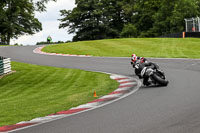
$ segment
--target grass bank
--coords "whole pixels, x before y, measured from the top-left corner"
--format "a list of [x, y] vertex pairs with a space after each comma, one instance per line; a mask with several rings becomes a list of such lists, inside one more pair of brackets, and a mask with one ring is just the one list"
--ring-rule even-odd
[[31, 119], [48, 115], [59, 111], [66, 110], [72, 107], [75, 107], [81, 104], [86, 103], [94, 99], [93, 95], [94, 89], [99, 96], [107, 94], [111, 92], [118, 87], [118, 83], [110, 79], [109, 75], [93, 72], [79, 70], [60, 68], [39, 66], [35, 65], [26, 64], [22, 63], [12, 62], [12, 69], [17, 72], [7, 76], [0, 79], [0, 126], [14, 124], [21, 121], [31, 120]]
[[139, 56], [150, 57], [175, 58], [200, 58], [200, 39], [196, 38], [184, 38], [186, 39], [178, 38], [127, 38], [123, 39], [111, 39], [92, 41], [85, 41], [70, 43], [55, 45], [51, 45], [44, 48], [43, 51], [53, 53], [73, 54], [86, 55], [100, 56], [115, 57], [130, 57], [131, 53], [135, 53]]

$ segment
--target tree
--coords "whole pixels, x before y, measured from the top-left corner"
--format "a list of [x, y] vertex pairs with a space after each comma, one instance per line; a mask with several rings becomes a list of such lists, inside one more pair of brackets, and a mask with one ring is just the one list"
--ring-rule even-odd
[[72, 10], [61, 10], [61, 15], [64, 18], [60, 19], [61, 23], [59, 27], [62, 28], [68, 28], [68, 31], [71, 35], [71, 33], [75, 33], [76, 34], [73, 38], [74, 41], [83, 40], [93, 40], [97, 39], [110, 38], [119, 37], [121, 31], [123, 27], [122, 6], [123, 4], [118, 0], [76, 0], [76, 3], [77, 7], [76, 7]]
[[133, 37], [137, 37], [137, 32], [138, 32], [135, 26], [136, 25], [131, 24], [127, 24], [125, 25], [124, 26], [124, 27], [121, 33], [121, 36], [124, 37], [130, 37], [128, 38]]
[[84, 40], [90, 40], [108, 38], [116, 38], [121, 36], [124, 37], [128, 37], [132, 36], [137, 37], [157, 37], [166, 34], [176, 32], [182, 32], [184, 29], [184, 18], [193, 17], [200, 15], [200, 0], [76, 0], [76, 7], [72, 10], [61, 10], [62, 19], [60, 19], [61, 23], [59, 27], [62, 28], [68, 28], [68, 33], [74, 33], [73, 41]]
[[133, 19], [132, 21], [135, 25], [139, 32], [138, 36], [139, 35], [141, 37], [150, 37], [155, 36], [150, 32], [148, 31], [153, 27], [154, 19], [153, 21], [152, 17], [159, 9], [162, 6], [161, 3], [162, 0], [136, 0], [136, 2], [134, 6], [134, 8], [135, 14], [133, 14], [132, 19]]
[[47, 1], [49, 0], [44, 0], [38, 1], [35, 3], [34, 4], [33, 0], [2, 0], [0, 3], [0, 24], [1, 22], [0, 29], [0, 34], [1, 42], [4, 44], [10, 44], [10, 39], [12, 38], [16, 38], [25, 34], [29, 34], [31, 35], [42, 30], [42, 26], [41, 24], [35, 16], [34, 11], [45, 11], [45, 3], [49, 2]]
[[163, 0], [162, 2], [162, 6], [158, 11], [153, 17], [154, 22], [152, 30], [152, 32], [156, 33], [155, 35], [157, 36], [170, 33], [174, 33], [184, 31], [185, 24], [184, 19], [185, 18], [195, 17], [199, 15], [199, 8], [196, 4], [197, 1], [195, 0], [174, 0], [169, 2], [168, 0]]
[[64, 22], [58, 27], [62, 28], [69, 27], [68, 33], [76, 33], [76, 35], [74, 38], [74, 40], [92, 40], [98, 37], [93, 34], [94, 32], [98, 32], [100, 28], [100, 17], [102, 12], [99, 11], [99, 8], [97, 8], [97, 5], [101, 6], [101, 3], [97, 3], [97, 1], [93, 0], [87, 0], [89, 1], [81, 0], [76, 0], [77, 7], [72, 10], [65, 11], [67, 10], [61, 10], [61, 16], [64, 16], [64, 18], [59, 21]]
[[184, 22], [184, 18], [196, 17], [196, 16], [200, 15], [199, 12], [200, 14], [199, 0], [139, 0], [134, 8], [138, 13], [134, 15], [133, 20], [135, 24], [139, 32], [140, 30], [139, 36], [142, 37], [155, 37], [170, 33], [180, 32], [184, 31], [184, 26], [185, 26]]

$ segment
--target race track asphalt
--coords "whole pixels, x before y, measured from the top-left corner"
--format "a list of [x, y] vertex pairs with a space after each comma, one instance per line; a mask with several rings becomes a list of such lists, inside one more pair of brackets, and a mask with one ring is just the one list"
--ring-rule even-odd
[[[142, 86], [137, 92], [125, 98], [113, 103], [100, 108], [68, 117], [46, 123], [16, 131], [13, 133], [200, 133], [200, 89], [199, 85], [200, 81], [200, 60], [176, 59], [148, 59], [151, 61], [158, 63], [159, 65], [164, 71], [169, 82], [168, 87], [146, 87]], [[114, 73], [129, 76], [134, 76], [133, 71], [131, 67], [129, 58], [114, 58], [92, 57], [68, 57], [54, 56], [34, 54], [33, 51], [37, 46], [28, 46], [24, 47], [0, 47], [0, 55], [10, 57], [13, 61], [24, 62], [34, 64], [59, 67], [80, 69], [92, 71], [100, 71]]]

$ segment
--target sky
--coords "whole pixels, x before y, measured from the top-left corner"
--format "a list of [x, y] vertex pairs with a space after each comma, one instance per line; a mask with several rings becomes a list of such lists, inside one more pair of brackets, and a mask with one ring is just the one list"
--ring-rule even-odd
[[52, 41], [56, 42], [57, 41], [65, 41], [72, 40], [73, 34], [69, 34], [67, 33], [67, 29], [60, 29], [58, 28], [60, 23], [61, 22], [57, 20], [62, 18], [60, 15], [60, 10], [64, 9], [68, 10], [72, 10], [75, 6], [75, 0], [57, 0], [57, 2], [52, 2], [52, 1], [47, 4], [47, 10], [46, 12], [38, 13], [38, 11], [35, 15], [36, 19], [37, 17], [42, 24], [42, 26], [43, 30], [33, 35], [26, 35], [22, 36], [17, 39], [15, 39], [11, 40], [11, 44], [15, 44], [16, 43], [26, 45], [35, 45], [37, 42], [46, 41], [48, 35], [49, 37], [49, 34], [52, 38]]

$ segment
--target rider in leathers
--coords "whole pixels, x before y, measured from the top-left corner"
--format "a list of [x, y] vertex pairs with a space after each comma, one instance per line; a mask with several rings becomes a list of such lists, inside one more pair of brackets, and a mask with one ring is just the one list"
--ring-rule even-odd
[[142, 57], [139, 57], [134, 54], [133, 54], [131, 58], [132, 62], [131, 60], [131, 63], [133, 67], [134, 69], [135, 67], [135, 73], [141, 80], [143, 77], [143, 84], [147, 86], [148, 86], [152, 83], [149, 82], [149, 76], [145, 76], [145, 74], [142, 78], [141, 73], [141, 72], [145, 67], [155, 69], [159, 69], [159, 66], [157, 64], [150, 62], [148, 62], [146, 58]]

